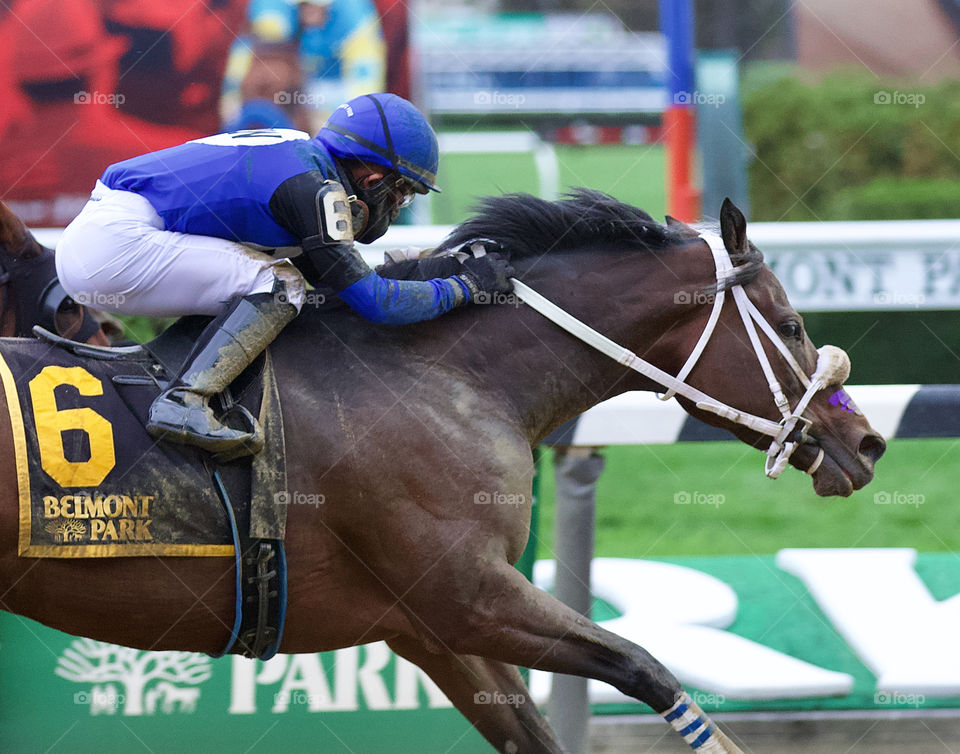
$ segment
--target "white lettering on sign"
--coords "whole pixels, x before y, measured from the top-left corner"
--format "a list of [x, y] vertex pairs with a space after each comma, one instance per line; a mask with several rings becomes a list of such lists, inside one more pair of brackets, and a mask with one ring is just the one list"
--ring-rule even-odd
[[916, 551], [908, 548], [852, 548], [848, 549], [786, 549], [779, 552], [776, 561], [779, 567], [799, 578], [842, 636], [877, 677], [877, 690], [884, 694], [908, 694], [943, 696], [960, 694], [960, 650], [956, 641], [960, 632], [960, 594], [942, 602], [935, 600], [915, 570]]
[[955, 297], [960, 293], [960, 254], [955, 251], [949, 253], [932, 253], [924, 254], [924, 268], [926, 273], [924, 291], [928, 295], [932, 296], [943, 295]]
[[937, 308], [960, 308], [960, 251], [947, 248], [930, 251], [920, 249], [872, 250], [839, 246], [835, 247], [798, 250], [768, 250], [765, 255], [768, 264], [780, 280], [793, 305], [800, 311], [866, 310]]
[[[640, 645], [674, 672], [681, 682], [720, 696], [739, 699], [797, 698], [849, 694], [854, 686], [850, 675], [825, 669], [723, 630], [732, 624], [737, 615], [738, 601], [732, 589], [721, 580], [691, 568], [661, 562], [611, 558], [596, 558], [591, 567], [592, 592], [618, 609], [623, 615], [599, 625]], [[589, 681], [589, 691], [591, 703], [623, 703], [631, 700], [613, 687], [598, 681]], [[531, 692], [534, 700], [541, 704], [549, 696], [550, 674], [533, 670], [531, 674]], [[535, 584], [547, 589], [553, 584], [555, 561], [537, 561], [535, 568]]]
[[[326, 669], [319, 654], [278, 655], [265, 663], [234, 656], [232, 660], [232, 676], [229, 712], [233, 714], [255, 714], [260, 707], [268, 707], [272, 713], [284, 713], [295, 707], [303, 707], [311, 712], [406, 709], [420, 709], [420, 690], [425, 691], [428, 708], [447, 708], [452, 706], [434, 682], [421, 670], [402, 658], [395, 656], [382, 641], [362, 647], [349, 647], [332, 652], [332, 661]], [[385, 679], [391, 658], [394, 659], [392, 696]]]

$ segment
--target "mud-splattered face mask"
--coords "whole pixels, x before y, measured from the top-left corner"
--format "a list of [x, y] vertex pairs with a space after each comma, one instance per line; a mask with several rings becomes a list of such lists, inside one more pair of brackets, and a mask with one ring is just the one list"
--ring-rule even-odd
[[354, 187], [353, 192], [358, 199], [351, 203], [354, 231], [354, 238], [361, 243], [369, 243], [381, 237], [399, 214], [400, 210], [411, 203], [416, 193], [414, 186], [407, 178], [393, 174], [389, 174], [381, 180], [366, 188]]

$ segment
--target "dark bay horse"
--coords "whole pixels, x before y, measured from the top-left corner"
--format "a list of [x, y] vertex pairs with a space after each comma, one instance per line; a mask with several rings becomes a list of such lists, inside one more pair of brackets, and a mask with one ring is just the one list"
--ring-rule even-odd
[[4, 202], [0, 201], [0, 337], [32, 337], [32, 326], [39, 324], [61, 336], [81, 340], [92, 345], [110, 345], [110, 335], [120, 335], [120, 326], [111, 318], [105, 316], [103, 324], [96, 319], [93, 311], [67, 297], [56, 296], [54, 291], [48, 299], [51, 311], [45, 313], [42, 299], [56, 279], [53, 251], [41, 245], [23, 223]]
[[[600, 401], [629, 390], [662, 390], [661, 386], [579, 341], [536, 312], [507, 298], [499, 303], [472, 306], [434, 321], [394, 329], [368, 324], [348, 310], [305, 310], [272, 347], [283, 404], [289, 488], [324, 495], [324, 504], [291, 506], [288, 519], [289, 609], [281, 651], [291, 653], [324, 651], [381, 640], [427, 672], [494, 748], [503, 752], [557, 752], [563, 749], [529, 696], [517, 665], [602, 680], [659, 711], [699, 752], [741, 751], [702, 715], [670, 672], [642, 648], [600, 627], [533, 586], [513, 566], [528, 540], [530, 505], [495, 505], [498, 496], [531, 501], [532, 450], [552, 429]], [[517, 196], [488, 199], [481, 213], [458, 228], [445, 247], [481, 236], [498, 240], [511, 256], [518, 278], [610, 338], [671, 374], [677, 374], [700, 337], [711, 308], [700, 300], [716, 291], [715, 263], [708, 244], [684, 224], [657, 225], [647, 214], [597, 193], [583, 191], [559, 203]], [[70, 633], [144, 649], [218, 652], [225, 644], [234, 618], [233, 559], [223, 558], [30, 559], [17, 557], [17, 487], [6, 411], [0, 413], [0, 607]], [[863, 416], [828, 401], [834, 386], [811, 395], [807, 439], [789, 460], [804, 471], [825, 451], [811, 480], [819, 495], [847, 495], [868, 483], [885, 445]], [[721, 402], [777, 423], [781, 418], [737, 310], [728, 297], [711, 340], [686, 381]], [[781, 287], [747, 237], [745, 219], [727, 202], [721, 213], [721, 239], [735, 267], [726, 286], [741, 285], [807, 375], [814, 372], [818, 356]], [[765, 450], [771, 438], [680, 399], [687, 410]], [[804, 395], [804, 385], [768, 341], [764, 348], [792, 406]], [[520, 701], [517, 705], [477, 703], [498, 692]]]

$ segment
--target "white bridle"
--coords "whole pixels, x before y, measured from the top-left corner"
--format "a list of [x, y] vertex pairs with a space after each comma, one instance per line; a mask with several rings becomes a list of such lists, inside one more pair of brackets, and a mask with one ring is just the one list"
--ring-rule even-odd
[[[697, 407], [772, 438], [765, 464], [765, 475], [775, 479], [783, 472], [796, 448], [807, 440], [807, 431], [812, 422], [803, 415], [814, 395], [829, 385], [843, 385], [850, 373], [850, 360], [842, 349], [830, 345], [819, 348], [816, 370], [812, 376], [807, 376], [786, 345], [747, 296], [741, 285], [723, 285], [735, 271], [721, 237], [711, 233], [701, 233], [700, 237], [709, 245], [714, 257], [718, 284], [710, 317], [696, 345], [677, 376], [670, 375], [586, 325], [517, 279], [513, 278], [514, 292], [519, 299], [579, 339], [622, 364], [644, 375], [667, 389], [659, 398], [666, 400], [678, 394], [693, 402]], [[685, 382], [709, 342], [718, 321], [725, 299], [726, 290], [730, 290], [777, 407], [783, 417], [779, 423], [741, 411], [710, 397]], [[792, 409], [763, 349], [756, 326], [757, 324], [791, 367], [807, 390]], [[814, 474], [825, 456], [821, 447], [816, 459], [805, 473]]]

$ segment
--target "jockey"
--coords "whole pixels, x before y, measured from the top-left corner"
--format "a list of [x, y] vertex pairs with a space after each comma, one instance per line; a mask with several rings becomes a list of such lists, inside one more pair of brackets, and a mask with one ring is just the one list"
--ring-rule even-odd
[[117, 163], [105, 169], [82, 213], [65, 229], [56, 251], [57, 273], [66, 291], [78, 301], [91, 301], [118, 313], [150, 316], [217, 315], [201, 336], [176, 381], [152, 402], [147, 428], [154, 436], [215, 451], [260, 450], [259, 427], [245, 432], [222, 424], [208, 406], [208, 398], [227, 387], [298, 313], [305, 299], [305, 281], [332, 289], [358, 314], [376, 323], [403, 324], [430, 319], [475, 300], [478, 294], [510, 290], [511, 267], [496, 253], [465, 261], [458, 275], [421, 281], [384, 279], [369, 268], [354, 248], [354, 239], [365, 244], [379, 238], [415, 194], [436, 190], [437, 138], [422, 114], [409, 102], [390, 93], [359, 96], [338, 108], [313, 140], [304, 132], [272, 129], [219, 134]]

